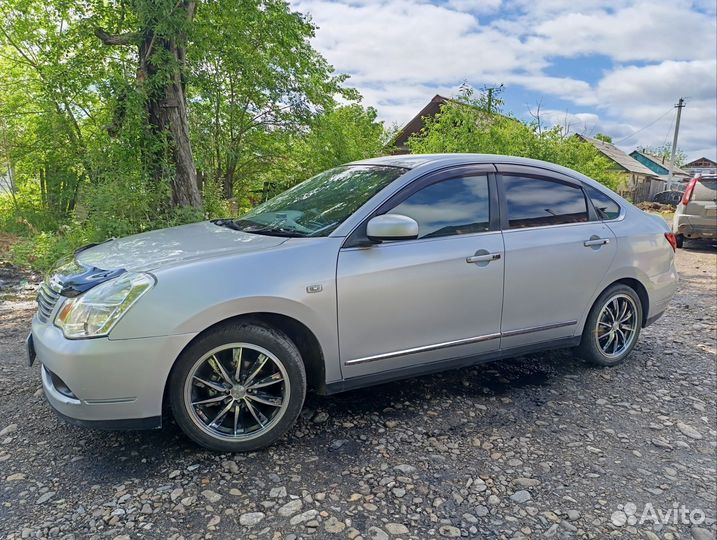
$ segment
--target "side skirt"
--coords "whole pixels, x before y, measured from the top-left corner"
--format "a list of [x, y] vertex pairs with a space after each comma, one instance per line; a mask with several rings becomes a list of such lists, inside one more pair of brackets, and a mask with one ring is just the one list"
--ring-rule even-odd
[[470, 366], [547, 350], [576, 347], [580, 342], [582, 336], [577, 336], [538, 343], [526, 346], [490, 352], [484, 354], [454, 358], [388, 371], [347, 379], [327, 384], [322, 388], [321, 395], [329, 395], [413, 377], [444, 371], [464, 368]]

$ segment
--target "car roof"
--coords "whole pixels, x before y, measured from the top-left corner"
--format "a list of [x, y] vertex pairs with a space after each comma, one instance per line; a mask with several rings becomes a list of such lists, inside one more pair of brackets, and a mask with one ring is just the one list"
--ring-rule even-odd
[[521, 165], [532, 166], [555, 171], [571, 176], [583, 179], [587, 177], [573, 170], [553, 163], [540, 160], [520, 157], [494, 154], [462, 153], [444, 153], [440, 154], [421, 154], [391, 155], [352, 162], [353, 165], [370, 165], [399, 167], [413, 169], [420, 167], [427, 169], [456, 165], [488, 163]]

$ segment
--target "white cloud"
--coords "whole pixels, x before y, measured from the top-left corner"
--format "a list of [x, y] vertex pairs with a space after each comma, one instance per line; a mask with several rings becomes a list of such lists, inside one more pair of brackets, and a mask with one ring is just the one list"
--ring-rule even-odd
[[672, 3], [642, 2], [614, 11], [602, 10], [591, 13], [572, 11], [541, 22], [534, 30], [535, 35], [527, 42], [547, 55], [576, 56], [587, 54], [605, 54], [618, 61], [680, 59], [713, 58], [715, 51], [714, 41], [706, 38], [714, 27], [714, 20], [702, 14], [682, 8]]
[[[505, 83], [508, 88], [521, 88], [534, 95], [533, 103], [558, 99], [571, 105], [567, 111], [575, 122], [591, 123], [618, 139], [631, 135], [669, 109], [681, 94], [688, 98], [679, 144], [691, 154], [700, 152], [715, 156], [715, 41], [717, 37], [713, 1], [703, 0], [614, 0], [608, 3], [601, 0], [461, 0], [433, 3], [429, 0], [293, 0], [293, 7], [311, 15], [318, 28], [314, 44], [339, 71], [351, 74], [349, 82], [363, 93], [366, 104], [375, 106], [386, 121], [404, 123], [419, 111], [435, 93], [454, 94], [463, 80], [477, 86]], [[590, 54], [606, 58], [613, 65], [596, 80], [582, 80], [578, 74], [546, 71], [559, 58], [590, 60]], [[626, 144], [661, 144], [672, 117], [668, 113], [663, 120], [644, 130]], [[527, 111], [513, 111], [522, 116]]]
[[451, 8], [460, 11], [482, 14], [487, 13], [494, 13], [501, 6], [502, 0], [448, 0], [447, 4]]

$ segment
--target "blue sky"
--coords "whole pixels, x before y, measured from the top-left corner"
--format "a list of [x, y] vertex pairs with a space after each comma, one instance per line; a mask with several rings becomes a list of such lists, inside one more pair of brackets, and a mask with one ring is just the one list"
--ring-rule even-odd
[[348, 83], [361, 90], [366, 105], [375, 106], [386, 123], [405, 124], [434, 94], [453, 95], [464, 81], [477, 88], [504, 84], [505, 109], [526, 120], [539, 104], [544, 122], [566, 125], [572, 131], [588, 134], [607, 133], [627, 151], [639, 146], [655, 146], [670, 142], [676, 102], [680, 95], [688, 99], [682, 121], [679, 146], [691, 157], [717, 157], [717, 62], [715, 48], [717, 41], [717, 19], [714, 0], [616, 0], [610, 1], [576, 0], [291, 0], [295, 9], [310, 15], [317, 28], [314, 44], [338, 71], [352, 76]]

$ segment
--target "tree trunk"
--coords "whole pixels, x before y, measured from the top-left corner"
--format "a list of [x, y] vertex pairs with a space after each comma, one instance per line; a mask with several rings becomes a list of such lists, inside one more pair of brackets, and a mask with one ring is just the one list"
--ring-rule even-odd
[[197, 175], [194, 163], [189, 133], [189, 128], [185, 96], [180, 77], [180, 72], [173, 73], [173, 79], [166, 88], [164, 101], [160, 106], [160, 125], [163, 131], [166, 130], [170, 136], [170, 150], [174, 164], [174, 172], [172, 182], [172, 204], [178, 206], [201, 207], [201, 198], [197, 183]]
[[163, 175], [163, 158], [168, 157], [173, 165], [172, 178], [172, 205], [177, 206], [201, 207], [201, 198], [197, 183], [197, 175], [191, 146], [185, 94], [180, 67], [184, 59], [184, 50], [173, 42], [159, 39], [160, 43], [154, 43], [153, 34], [145, 38], [140, 49], [140, 58], [145, 59], [140, 69], [146, 73], [145, 78], [150, 79], [157, 74], [158, 69], [149, 59], [152, 47], [162, 46], [176, 60], [174, 69], [165, 87], [149, 92], [146, 105], [149, 124], [154, 135], [166, 137], [168, 156], [155, 156], [152, 165], [152, 173], [156, 180], [160, 180]]
[[[150, 142], [151, 153], [148, 157], [151, 176], [159, 183], [165, 176], [165, 163], [170, 162], [173, 169], [170, 173], [172, 192], [171, 202], [173, 206], [201, 207], [201, 198], [190, 140], [184, 80], [182, 74], [185, 58], [186, 36], [181, 33], [170, 37], [159, 37], [155, 34], [157, 19], [150, 18], [150, 23], [139, 32], [112, 36], [97, 27], [95, 33], [105, 45], [139, 45], [139, 64], [137, 74], [138, 81], [147, 89], [146, 107], [148, 127], [154, 140]], [[175, 9], [180, 7], [189, 22], [193, 19], [196, 3], [192, 0], [177, 1]], [[168, 55], [171, 59], [171, 72], [167, 75], [167, 65], [158, 66], [153, 63], [153, 58], [161, 58], [165, 62]], [[153, 52], [160, 47], [164, 54], [158, 56]], [[156, 77], [164, 77], [161, 84], [157, 84]]]
[[237, 160], [235, 156], [230, 156], [227, 160], [227, 166], [224, 174], [222, 179], [223, 187], [223, 194], [224, 198], [229, 199], [233, 198], [234, 184], [234, 178], [237, 164]]

